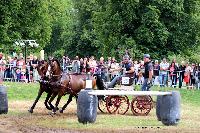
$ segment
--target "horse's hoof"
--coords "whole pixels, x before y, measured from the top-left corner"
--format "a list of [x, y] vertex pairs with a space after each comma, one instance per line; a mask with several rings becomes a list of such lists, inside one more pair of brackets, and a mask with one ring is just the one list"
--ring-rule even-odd
[[31, 109], [28, 110], [29, 113], [33, 113], [33, 110]]
[[60, 110], [60, 113], [63, 113], [63, 110]]

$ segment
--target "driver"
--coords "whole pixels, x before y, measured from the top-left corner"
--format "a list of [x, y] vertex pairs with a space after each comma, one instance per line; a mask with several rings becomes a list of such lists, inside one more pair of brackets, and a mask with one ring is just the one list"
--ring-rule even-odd
[[109, 83], [107, 87], [110, 88], [114, 88], [118, 80], [123, 76], [129, 77], [134, 75], [134, 68], [131, 63], [129, 59], [129, 56], [127, 55], [126, 54], [123, 58], [122, 64], [122, 68], [119, 69], [122, 70], [123, 70], [123, 75], [117, 76], [112, 80], [110, 84]]

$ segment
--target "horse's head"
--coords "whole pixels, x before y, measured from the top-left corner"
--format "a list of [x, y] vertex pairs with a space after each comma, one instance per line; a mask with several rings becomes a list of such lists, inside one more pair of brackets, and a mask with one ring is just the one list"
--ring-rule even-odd
[[60, 75], [62, 72], [60, 64], [58, 60], [57, 59], [53, 59], [50, 61], [50, 65], [51, 69], [50, 70], [53, 75]]
[[37, 70], [42, 79], [45, 77], [48, 70], [48, 66], [49, 66], [48, 62], [44, 60], [40, 61], [39, 62], [37, 68]]

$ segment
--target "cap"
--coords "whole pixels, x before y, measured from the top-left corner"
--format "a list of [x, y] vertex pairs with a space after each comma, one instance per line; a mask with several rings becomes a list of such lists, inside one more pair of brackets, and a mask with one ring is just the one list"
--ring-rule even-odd
[[148, 54], [144, 54], [144, 58], [150, 58], [150, 55]]
[[126, 55], [122, 58], [125, 59], [129, 59], [129, 57], [130, 56]]

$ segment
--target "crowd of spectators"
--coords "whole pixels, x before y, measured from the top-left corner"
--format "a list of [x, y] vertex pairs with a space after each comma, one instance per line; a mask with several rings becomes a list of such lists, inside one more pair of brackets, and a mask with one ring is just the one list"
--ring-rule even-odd
[[[200, 66], [199, 64], [184, 62], [183, 60], [179, 65], [174, 58], [170, 63], [165, 58], [160, 61], [158, 60], [151, 60], [153, 64], [154, 74], [154, 80], [153, 84], [162, 87], [177, 87], [181, 88], [184, 84], [188, 88], [192, 88], [196, 87], [199, 88], [200, 74]], [[123, 73], [122, 71], [123, 61], [118, 61], [113, 57], [108, 57], [105, 61], [104, 57], [97, 59], [93, 56], [90, 57], [80, 58], [77, 56], [71, 60], [68, 56], [64, 56], [60, 61], [63, 71], [67, 72], [78, 73], [86, 73], [90, 72], [91, 74], [98, 73], [104, 81], [107, 82], [111, 81], [115, 76], [119, 76]], [[30, 55], [27, 57], [26, 64], [23, 55], [21, 55], [12, 58], [8, 56], [6, 58], [0, 53], [0, 78], [5, 80], [14, 79], [14, 81], [19, 81], [34, 82], [40, 79], [39, 78], [36, 68], [39, 61], [36, 56]], [[143, 73], [144, 75], [144, 61], [140, 60], [135, 60], [130, 59], [129, 62], [134, 68], [134, 83], [138, 85], [142, 84], [144, 80]]]
[[[183, 61], [179, 64], [176, 62], [176, 59], [174, 59], [169, 63], [166, 58], [164, 58], [160, 61], [156, 60], [152, 60], [154, 72], [153, 79], [154, 79], [153, 84], [162, 87], [176, 87], [180, 88], [184, 85], [185, 86], [189, 89], [191, 89], [195, 87], [199, 88], [200, 86], [200, 66], [199, 64], [191, 63]], [[115, 76], [121, 75], [123, 73], [122, 71], [123, 61], [119, 62], [114, 58], [116, 57], [108, 57], [106, 61], [102, 56], [99, 60], [95, 60], [94, 55], [89, 58], [79, 58], [77, 55], [74, 60], [72, 62], [72, 71], [76, 73], [83, 73], [87, 72], [94, 73], [99, 73], [104, 81], [108, 82], [112, 80]], [[135, 84], [140, 85], [143, 83], [144, 79], [144, 61], [142, 60], [137, 61], [137, 60], [134, 61], [130, 59], [129, 61], [130, 63], [134, 68], [134, 80]], [[63, 58], [63, 66], [65, 66], [65, 58]], [[69, 61], [68, 59], [67, 62]]]
[[39, 80], [39, 76], [37, 70], [35, 68], [37, 67], [39, 60], [38, 61], [37, 56], [33, 56], [31, 53], [31, 55], [27, 57], [26, 62], [22, 54], [19, 55], [12, 58], [9, 56], [8, 56], [5, 58], [1, 52], [0, 54], [0, 78], [6, 80], [10, 81], [14, 81], [21, 82], [21, 81], [28, 82], [37, 82], [35, 81]]

